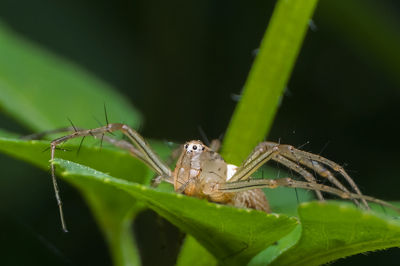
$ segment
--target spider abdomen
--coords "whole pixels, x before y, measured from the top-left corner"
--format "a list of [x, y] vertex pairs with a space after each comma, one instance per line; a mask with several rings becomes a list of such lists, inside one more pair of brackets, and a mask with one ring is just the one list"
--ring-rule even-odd
[[264, 193], [261, 189], [253, 189], [251, 190], [243, 191], [235, 193], [235, 194], [230, 204], [236, 207], [243, 208], [250, 208], [263, 211], [268, 213], [270, 212], [270, 208], [269, 203]]

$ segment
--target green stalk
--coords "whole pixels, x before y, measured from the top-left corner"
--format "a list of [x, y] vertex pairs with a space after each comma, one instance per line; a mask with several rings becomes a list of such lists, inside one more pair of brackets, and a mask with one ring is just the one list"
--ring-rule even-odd
[[280, 0], [277, 3], [268, 27], [260, 46], [259, 52], [252, 67], [245, 85], [240, 101], [237, 106], [230, 122], [224, 141], [222, 152], [223, 156], [229, 163], [240, 164], [257, 144], [264, 140], [269, 131], [294, 65], [307, 30], [309, 22], [312, 16], [318, 0]]

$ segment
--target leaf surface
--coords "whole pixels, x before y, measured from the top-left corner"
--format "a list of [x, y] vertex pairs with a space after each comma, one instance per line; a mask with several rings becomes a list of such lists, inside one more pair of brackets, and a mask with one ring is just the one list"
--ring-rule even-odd
[[330, 203], [311, 202], [301, 204], [299, 208], [299, 212], [302, 230], [299, 242], [271, 263], [273, 265], [320, 265], [337, 259], [364, 252], [400, 246], [400, 222], [397, 217], [385, 216], [372, 212], [363, 211], [347, 203], [330, 202]]
[[222, 263], [228, 265], [242, 265], [250, 260], [253, 256], [293, 230], [298, 220], [284, 215], [268, 214], [254, 210], [242, 209], [216, 204], [179, 194], [157, 191], [148, 187], [117, 178], [72, 162], [60, 159], [55, 159], [55, 163], [63, 169], [61, 175], [73, 183], [92, 183], [101, 184], [108, 187], [112, 186], [129, 193], [135, 199], [140, 201], [183, 230], [193, 236], [205, 247]]
[[[56, 158], [56, 168], [62, 177], [79, 188], [90, 202], [95, 214], [107, 229], [106, 234], [115, 234], [110, 239], [112, 247], [125, 248], [114, 244], [111, 240], [120, 238], [122, 232], [112, 223], [130, 222], [132, 213], [139, 210], [141, 206], [149, 207], [164, 217], [184, 231], [192, 235], [212, 254], [223, 264], [236, 265], [241, 265], [248, 262], [252, 257], [293, 230], [297, 224], [297, 219], [283, 215], [267, 214], [259, 211], [240, 209], [228, 206], [220, 205], [170, 192], [158, 191], [133, 182], [137, 181], [144, 182], [143, 176], [151, 176], [152, 174], [148, 172], [147, 167], [127, 153], [105, 148], [99, 153], [98, 147], [84, 147], [79, 156], [78, 161], [119, 176], [129, 172], [129, 176], [124, 178], [118, 178], [79, 164]], [[49, 145], [46, 141], [25, 141], [12, 139], [0, 138], [0, 150], [18, 158], [29, 161], [43, 168], [48, 167], [48, 152], [42, 153], [43, 149]], [[58, 151], [58, 157], [76, 157], [75, 153]], [[126, 165], [132, 170], [120, 169], [119, 165]], [[135, 205], [136, 201], [140, 202], [140, 205]], [[114, 227], [117, 232], [111, 231]]]
[[130, 105], [126, 99], [105, 82], [95, 77], [80, 67], [39, 47], [20, 37], [9, 29], [0, 21], [0, 107], [22, 124], [35, 131], [49, 130], [69, 126], [68, 118], [72, 120], [76, 126], [88, 128], [99, 126], [96, 119], [105, 123], [103, 105], [106, 104], [109, 112], [110, 120], [114, 118], [136, 127], [140, 124], [140, 114]]

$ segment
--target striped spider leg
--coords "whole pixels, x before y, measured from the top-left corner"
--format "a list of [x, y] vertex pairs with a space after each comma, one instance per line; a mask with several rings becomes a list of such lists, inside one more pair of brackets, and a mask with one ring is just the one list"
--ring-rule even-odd
[[[306, 179], [310, 183], [316, 183], [315, 177], [307, 170], [304, 167], [311, 169], [318, 175], [326, 179], [336, 187], [342, 191], [350, 193], [350, 192], [325, 166], [329, 167], [336, 172], [341, 174], [357, 195], [363, 196], [362, 195], [358, 187], [349, 175], [344, 170], [340, 165], [321, 156], [296, 149], [293, 146], [280, 144], [273, 142], [263, 142], [257, 145], [257, 146], [230, 180], [230, 182], [245, 180], [249, 179], [251, 174], [257, 170], [262, 165], [271, 160], [273, 160], [287, 167]], [[315, 191], [319, 200], [323, 200], [322, 193], [316, 189]], [[360, 197], [364, 207], [369, 210], [369, 207], [365, 199]], [[360, 205], [355, 197], [351, 199], [358, 205]]]
[[[399, 208], [387, 202], [368, 196], [363, 195], [355, 183], [342, 167], [336, 163], [321, 156], [300, 150], [296, 149], [290, 145], [284, 145], [272, 142], [261, 142], [253, 151], [241, 166], [235, 172], [231, 178], [226, 182], [215, 187], [216, 191], [231, 192], [236, 192], [259, 188], [275, 188], [280, 186], [284, 187], [301, 188], [315, 191], [319, 200], [324, 200], [321, 192], [333, 194], [345, 199], [353, 200], [359, 206], [361, 206], [358, 200], [360, 200], [364, 209], [369, 210], [370, 208], [367, 201], [376, 203], [393, 209], [400, 213], [400, 208]], [[251, 179], [251, 174], [253, 173], [269, 160], [273, 160], [296, 172], [301, 176], [305, 178], [307, 182], [294, 180], [290, 178], [268, 179]], [[334, 187], [317, 183], [315, 178], [306, 168], [312, 169], [320, 176], [327, 179]], [[354, 192], [349, 191], [332, 173], [327, 167], [340, 174], [347, 182]]]
[[[264, 142], [258, 145], [245, 162], [239, 167], [226, 163], [223, 159], [215, 150], [217, 146], [210, 148], [196, 140], [187, 142], [182, 146], [179, 158], [173, 172], [160, 158], [137, 132], [125, 124], [113, 123], [102, 127], [86, 130], [75, 129], [73, 133], [56, 139], [51, 142], [51, 162], [53, 162], [57, 146], [73, 138], [91, 136], [108, 142], [122, 149], [129, 151], [131, 155], [141, 160], [157, 173], [156, 184], [163, 181], [173, 184], [175, 191], [190, 196], [206, 199], [213, 202], [247, 208], [251, 208], [267, 212], [271, 211], [264, 193], [260, 188], [274, 188], [279, 186], [310, 189], [316, 192], [319, 199], [323, 200], [322, 192], [334, 194], [345, 199], [350, 199], [359, 204], [358, 200], [362, 201], [364, 208], [369, 209], [367, 201], [375, 202], [395, 209], [400, 210], [388, 203], [371, 197], [362, 195], [358, 188], [353, 181], [341, 167], [335, 163], [322, 157], [295, 149], [291, 146], [278, 144], [270, 142]], [[307, 181], [297, 181], [289, 178], [271, 179], [251, 179], [250, 175], [269, 160], [274, 160], [293, 170], [303, 177]], [[55, 165], [51, 163], [52, 178], [63, 230], [67, 231], [63, 215], [62, 206], [55, 175]], [[308, 172], [306, 168], [314, 169], [321, 176], [327, 178], [335, 187], [318, 184], [313, 175]], [[335, 178], [326, 166], [341, 174], [355, 192], [351, 192]], [[130, 142], [114, 139], [104, 134], [120, 131], [129, 138]]]
[[[71, 139], [80, 137], [84, 138], [89, 136], [103, 140], [108, 142], [119, 148], [129, 151], [131, 155], [139, 159], [149, 166], [153, 170], [164, 180], [173, 184], [171, 177], [171, 171], [169, 168], [150, 147], [138, 133], [125, 124], [116, 123], [112, 123], [99, 128], [84, 130], [73, 127], [74, 133], [52, 140], [50, 145], [51, 155], [51, 172], [53, 185], [61, 219], [62, 229], [67, 233], [67, 229], [63, 213], [62, 204], [55, 174], [55, 167], [53, 163], [57, 146]], [[120, 131], [129, 138], [132, 143], [122, 140], [113, 139], [104, 134], [115, 132], [113, 131]], [[57, 130], [53, 132], [60, 132]], [[61, 131], [65, 131], [62, 128]]]

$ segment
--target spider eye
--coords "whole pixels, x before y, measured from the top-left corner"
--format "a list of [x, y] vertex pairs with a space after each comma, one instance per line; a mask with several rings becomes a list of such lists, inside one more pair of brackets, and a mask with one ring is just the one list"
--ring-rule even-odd
[[188, 148], [188, 144], [187, 144], [184, 146], [186, 150]]
[[197, 150], [197, 146], [195, 145], [191, 148], [193, 148], [193, 150]]

